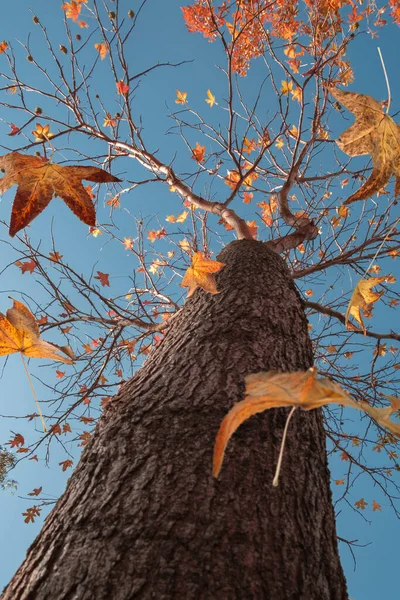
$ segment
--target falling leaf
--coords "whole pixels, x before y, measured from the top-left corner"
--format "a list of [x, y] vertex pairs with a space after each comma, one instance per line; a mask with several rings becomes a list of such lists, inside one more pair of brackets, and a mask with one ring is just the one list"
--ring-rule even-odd
[[62, 255], [57, 252], [50, 252], [49, 254], [49, 258], [54, 262], [58, 262], [62, 259]]
[[187, 101], [187, 93], [185, 92], [181, 92], [178, 90], [176, 90], [176, 94], [177, 96], [175, 100], [175, 103], [180, 104], [185, 104]]
[[3, 40], [0, 44], [0, 54], [4, 53], [8, 48], [8, 46], [9, 46], [7, 42]]
[[103, 42], [102, 43], [96, 44], [94, 44], [95, 49], [97, 50], [100, 56], [101, 60], [104, 60], [105, 56], [106, 57], [108, 50], [107, 44]]
[[65, 375], [65, 371], [57, 370], [56, 371], [56, 378], [58, 379], [62, 379]]
[[216, 99], [214, 95], [212, 93], [210, 89], [208, 89], [207, 92], [207, 98], [205, 99], [206, 103], [208, 103], [211, 109], [214, 106]]
[[339, 486], [340, 485], [344, 485], [344, 481], [346, 480], [342, 479], [339, 479], [341, 480], [335, 480], [335, 484]]
[[19, 352], [30, 358], [45, 358], [63, 362], [72, 365], [73, 359], [67, 357], [64, 349], [53, 344], [40, 339], [39, 327], [33, 315], [25, 305], [14, 299], [13, 307], [7, 310], [6, 316], [0, 313], [0, 355], [4, 356], [12, 353]]
[[373, 512], [378, 511], [376, 510], [380, 511], [382, 510], [381, 506], [374, 500], [372, 503], [372, 506]]
[[94, 278], [99, 280], [102, 286], [110, 286], [109, 279], [109, 274], [104, 273], [99, 271], [97, 271], [97, 275]]
[[0, 181], [0, 195], [14, 185], [18, 185], [12, 211], [10, 226], [10, 233], [12, 237], [20, 230], [25, 227], [46, 208], [54, 196], [60, 196], [77, 217], [86, 224], [94, 226], [96, 217], [93, 203], [80, 181], [84, 179], [98, 183], [109, 182], [116, 182], [120, 180], [106, 171], [93, 166], [62, 166], [48, 161], [41, 157], [25, 155], [15, 152], [0, 157], [0, 169], [5, 169], [5, 175]]
[[345, 204], [369, 198], [387, 184], [392, 174], [396, 174], [395, 196], [400, 195], [400, 128], [390, 116], [384, 113], [379, 102], [370, 96], [344, 91], [334, 88], [329, 88], [330, 93], [342, 104], [356, 116], [356, 122], [343, 133], [337, 141], [338, 146], [349, 156], [356, 156], [370, 154], [373, 162], [373, 169], [371, 175], [358, 191], [357, 191], [346, 200]]
[[189, 287], [188, 297], [191, 297], [198, 287], [210, 293], [215, 294], [219, 293], [216, 287], [216, 283], [213, 274], [219, 271], [226, 264], [206, 258], [203, 252], [194, 252], [192, 259], [192, 266], [188, 268], [182, 281], [181, 287]]
[[370, 278], [360, 280], [357, 284], [350, 300], [345, 316], [347, 329], [350, 329], [349, 324], [349, 317], [353, 316], [355, 320], [359, 323], [364, 331], [365, 333], [366, 329], [361, 316], [360, 309], [365, 310], [368, 304], [375, 303], [383, 295], [384, 291], [377, 293], [371, 291], [371, 288], [387, 280], [386, 277]]
[[204, 162], [205, 158], [205, 154], [206, 148], [205, 146], [201, 146], [198, 142], [196, 142], [196, 146], [192, 151], [192, 158], [198, 162], [199, 163]]
[[42, 487], [38, 487], [40, 488], [34, 488], [32, 492], [27, 494], [30, 496], [39, 496], [42, 490]]
[[40, 516], [41, 509], [40, 509], [35, 506], [34, 507], [28, 508], [26, 513], [21, 514], [25, 517], [24, 522], [27, 523], [32, 522], [32, 524], [35, 520], [35, 517]]
[[20, 133], [20, 128], [19, 128], [13, 123], [10, 124], [11, 130], [11, 132], [7, 135], [10, 136], [15, 136], [15, 135]]
[[24, 446], [25, 442], [23, 435], [18, 433], [13, 436], [15, 437], [11, 439], [10, 442], [7, 442], [7, 445], [10, 445], [11, 448], [17, 447]]
[[125, 84], [125, 82], [121, 79], [116, 83], [117, 93], [121, 95], [126, 95], [129, 91], [129, 84]]
[[127, 238], [125, 237], [123, 241], [123, 243], [125, 247], [126, 250], [131, 250], [133, 249], [134, 241], [133, 242], [132, 238]]
[[[265, 372], [250, 375], [245, 378], [246, 387], [245, 391], [246, 395], [245, 399], [235, 404], [225, 417], [222, 422], [217, 435], [214, 450], [213, 474], [217, 478], [221, 468], [226, 446], [230, 438], [240, 425], [251, 416], [271, 408], [295, 406], [307, 410], [318, 408], [326, 404], [336, 403], [342, 406], [347, 406], [365, 412], [381, 425], [393, 434], [400, 437], [400, 423], [394, 421], [389, 418], [400, 409], [400, 399], [393, 396], [387, 396], [392, 406], [383, 408], [374, 408], [364, 401], [356, 402], [337, 384], [326, 378], [317, 379], [317, 371], [314, 367], [305, 372], [280, 373], [275, 371]], [[348, 460], [348, 456], [344, 453], [342, 460]]]

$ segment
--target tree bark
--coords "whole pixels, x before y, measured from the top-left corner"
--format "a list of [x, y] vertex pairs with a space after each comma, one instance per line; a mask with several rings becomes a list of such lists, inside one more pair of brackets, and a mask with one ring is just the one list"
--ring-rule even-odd
[[313, 358], [302, 302], [282, 258], [259, 241], [241, 240], [229, 244], [217, 258], [227, 264], [217, 275], [219, 294], [214, 296], [198, 290], [175, 317], [168, 332], [140, 370], [118, 393], [104, 414], [64, 492], [28, 552], [28, 556], [4, 592], [3, 600], [124, 600], [131, 599], [184, 600], [347, 600], [348, 596], [339, 559], [321, 410], [296, 411], [291, 421], [279, 486], [271, 487], [288, 409], [274, 409], [251, 418], [239, 428], [229, 443], [219, 480], [211, 475], [213, 444], [221, 421], [233, 404], [243, 398], [245, 375], [263, 370], [295, 371], [310, 368]]

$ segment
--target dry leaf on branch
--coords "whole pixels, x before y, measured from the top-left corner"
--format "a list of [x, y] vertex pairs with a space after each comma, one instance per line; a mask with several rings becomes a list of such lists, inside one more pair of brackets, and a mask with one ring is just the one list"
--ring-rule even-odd
[[47, 161], [42, 157], [25, 155], [15, 152], [0, 157], [0, 169], [5, 170], [5, 175], [0, 181], [0, 195], [14, 185], [18, 185], [17, 192], [14, 200], [9, 231], [12, 236], [27, 225], [47, 207], [53, 197], [58, 196], [62, 198], [67, 205], [81, 221], [94, 227], [96, 219], [94, 204], [80, 180], [86, 180], [99, 183], [120, 181], [118, 178], [99, 168], [92, 166], [63, 166]]
[[203, 252], [194, 252], [192, 259], [192, 266], [188, 268], [182, 281], [181, 287], [189, 287], [188, 297], [192, 296], [195, 291], [198, 287], [210, 293], [215, 294], [219, 293], [216, 287], [216, 283], [213, 274], [219, 271], [226, 264], [206, 258]]
[[351, 297], [345, 316], [346, 329], [352, 329], [351, 324], [349, 327], [349, 317], [353, 316], [355, 320], [359, 323], [364, 331], [365, 333], [366, 329], [361, 316], [360, 309], [366, 309], [368, 304], [371, 304], [377, 301], [384, 294], [384, 290], [378, 293], [371, 291], [371, 288], [387, 280], [387, 277], [383, 277], [363, 279], [358, 282]]
[[73, 364], [74, 356], [72, 350], [68, 347], [60, 347], [56, 345], [40, 339], [39, 327], [33, 315], [25, 305], [14, 299], [13, 307], [7, 310], [6, 316], [0, 313], [0, 355], [2, 356], [14, 353], [19, 352], [30, 358], [45, 358], [58, 361], [69, 364]]
[[235, 404], [223, 420], [217, 435], [214, 449], [213, 472], [214, 476], [218, 477], [222, 465], [224, 454], [228, 441], [239, 426], [251, 416], [271, 408], [280, 407], [298, 407], [304, 410], [311, 410], [327, 404], [335, 403], [360, 410], [368, 414], [382, 426], [396, 436], [400, 437], [400, 424], [390, 419], [391, 415], [400, 409], [400, 398], [387, 396], [392, 406], [385, 408], [378, 408], [372, 407], [366, 402], [356, 402], [338, 385], [326, 378], [317, 379], [317, 371], [314, 367], [305, 372], [279, 373], [275, 371], [263, 372], [250, 375], [245, 378], [246, 387], [245, 391], [246, 395], [245, 399]]
[[346, 200], [344, 204], [348, 204], [355, 201], [369, 198], [387, 184], [392, 174], [396, 174], [395, 196], [400, 195], [400, 128], [390, 116], [384, 113], [380, 103], [370, 96], [344, 91], [334, 88], [329, 88], [330, 94], [357, 117], [355, 123], [344, 132], [337, 141], [339, 147], [350, 156], [355, 156], [371, 154], [373, 165], [372, 173], [362, 187]]

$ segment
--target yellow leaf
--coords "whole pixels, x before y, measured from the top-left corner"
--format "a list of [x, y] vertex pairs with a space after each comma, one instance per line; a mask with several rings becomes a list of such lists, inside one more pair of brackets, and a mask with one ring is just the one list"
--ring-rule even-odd
[[283, 138], [279, 138], [275, 144], [276, 148], [281, 149], [284, 145], [284, 143]]
[[182, 281], [181, 287], [189, 287], [188, 297], [192, 296], [194, 292], [198, 287], [210, 293], [215, 294], [219, 293], [216, 287], [216, 283], [213, 274], [219, 271], [226, 264], [206, 258], [203, 252], [194, 252], [192, 259], [192, 266], [188, 268]]
[[280, 83], [282, 84], [281, 88], [280, 92], [281, 90], [282, 95], [286, 95], [293, 90], [293, 85], [292, 81], [288, 81], [284, 80]]
[[181, 92], [178, 90], [176, 90], [177, 98], [176, 96], [175, 103], [180, 104], [184, 104], [188, 101], [186, 99], [187, 97], [187, 93], [185, 92]]
[[206, 103], [208, 103], [211, 109], [211, 107], [215, 104], [216, 100], [215, 96], [212, 93], [210, 89], [208, 89], [207, 92], [207, 98], [205, 99]]
[[365, 333], [366, 329], [361, 316], [360, 309], [366, 309], [368, 304], [375, 303], [383, 295], [384, 291], [377, 293], [371, 291], [371, 288], [387, 280], [387, 277], [372, 277], [367, 279], [363, 279], [358, 282], [350, 300], [345, 316], [346, 328], [350, 330], [349, 323], [349, 317], [353, 316], [355, 320], [359, 323], [364, 331]]
[[293, 90], [291, 90], [292, 100], [300, 103], [302, 98], [302, 89], [299, 87], [297, 87]]
[[[250, 375], [245, 378], [245, 399], [235, 404], [225, 417], [222, 422], [217, 435], [214, 449], [213, 474], [217, 478], [222, 465], [224, 454], [228, 441], [239, 426], [251, 416], [271, 408], [284, 407], [298, 407], [304, 410], [310, 410], [332, 403], [350, 407], [365, 412], [391, 433], [400, 438], [400, 423], [394, 421], [389, 418], [400, 409], [400, 398], [387, 396], [392, 406], [384, 408], [376, 408], [363, 401], [357, 402], [350, 397], [340, 386], [326, 378], [317, 379], [317, 371], [314, 367], [305, 372], [280, 373], [275, 371], [263, 372]], [[348, 460], [347, 456], [342, 456], [342, 460]]]
[[14, 353], [19, 352], [31, 358], [45, 358], [63, 362], [68, 364], [72, 364], [73, 360], [63, 355], [68, 353], [64, 349], [53, 344], [40, 339], [39, 327], [33, 315], [25, 305], [14, 299], [13, 307], [7, 310], [6, 316], [0, 313], [0, 355], [2, 356]]
[[95, 48], [99, 53], [101, 60], [104, 60], [105, 56], [106, 57], [108, 50], [107, 44], [103, 42], [104, 43], [95, 44], [94, 46]]

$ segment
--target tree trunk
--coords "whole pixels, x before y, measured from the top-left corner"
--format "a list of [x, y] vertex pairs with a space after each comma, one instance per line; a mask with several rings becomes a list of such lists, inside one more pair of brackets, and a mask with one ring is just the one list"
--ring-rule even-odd
[[282, 258], [260, 242], [244, 240], [231, 243], [218, 257], [227, 266], [216, 276], [220, 295], [196, 291], [173, 321], [166, 335], [137, 374], [120, 391], [105, 412], [64, 493], [49, 516], [22, 565], [4, 592], [3, 600], [124, 600], [128, 599], [203, 600], [344, 600], [348, 598], [345, 581], [339, 559], [321, 410], [296, 411], [291, 421], [279, 487], [271, 487], [288, 409], [275, 409], [253, 417], [241, 426], [230, 441], [218, 481], [211, 475], [213, 445], [220, 423], [233, 404], [243, 398], [245, 375], [265, 370], [293, 371], [306, 369], [312, 365], [312, 354], [302, 302]]

